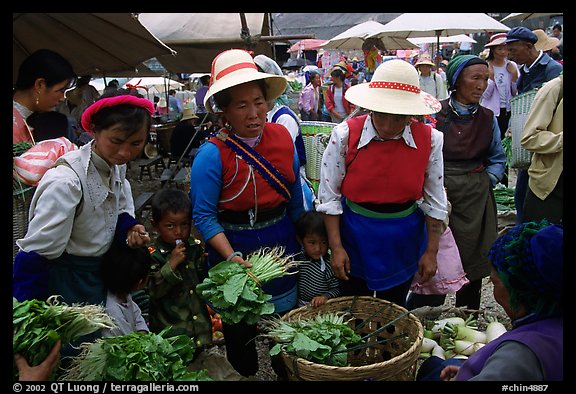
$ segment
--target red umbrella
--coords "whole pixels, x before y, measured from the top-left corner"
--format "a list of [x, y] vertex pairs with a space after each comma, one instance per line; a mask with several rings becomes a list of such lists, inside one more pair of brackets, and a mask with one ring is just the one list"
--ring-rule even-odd
[[328, 41], [327, 40], [315, 39], [304, 39], [297, 42], [290, 47], [290, 48], [286, 51], [290, 53], [293, 52], [298, 52], [301, 50], [315, 50], [320, 48], [322, 44], [323, 44]]

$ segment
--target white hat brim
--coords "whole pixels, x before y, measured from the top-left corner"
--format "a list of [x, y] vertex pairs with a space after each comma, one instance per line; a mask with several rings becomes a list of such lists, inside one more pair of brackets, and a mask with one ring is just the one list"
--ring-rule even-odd
[[251, 69], [245, 70], [238, 70], [228, 76], [222, 78], [211, 85], [208, 90], [204, 99], [204, 105], [208, 112], [214, 112], [212, 107], [209, 102], [210, 98], [215, 94], [226, 89], [249, 82], [265, 79], [267, 88], [266, 97], [267, 100], [273, 100], [282, 95], [286, 88], [288, 83], [285, 77], [261, 72]]
[[350, 87], [345, 94], [346, 100], [358, 106], [375, 112], [406, 115], [424, 115], [436, 113], [441, 109], [441, 105], [439, 101], [431, 95], [425, 92], [415, 93], [399, 90], [376, 88], [370, 88], [368, 82]]

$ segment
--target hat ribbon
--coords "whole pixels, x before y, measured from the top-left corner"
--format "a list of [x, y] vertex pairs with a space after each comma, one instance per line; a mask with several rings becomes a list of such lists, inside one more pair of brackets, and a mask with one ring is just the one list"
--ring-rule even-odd
[[126, 83], [126, 87], [130, 90], [136, 90], [137, 88], [141, 88], [146, 90], [147, 91], [148, 91], [148, 87], [144, 86], [141, 86], [140, 83], [142, 80], [141, 78], [137, 83], [133, 85], [133, 84]]
[[216, 81], [227, 75], [238, 70], [243, 69], [252, 69], [257, 70], [257, 68], [255, 64], [250, 62], [244, 62], [242, 63], [238, 63], [225, 68], [218, 73], [215, 77]]
[[419, 94], [421, 92], [420, 88], [414, 85], [401, 83], [397, 82], [379, 81], [373, 81], [369, 83], [369, 88], [382, 88], [389, 89], [406, 91]]

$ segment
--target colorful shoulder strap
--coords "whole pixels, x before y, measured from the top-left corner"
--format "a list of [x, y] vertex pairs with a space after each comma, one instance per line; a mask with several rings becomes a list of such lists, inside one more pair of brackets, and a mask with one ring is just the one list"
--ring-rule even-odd
[[283, 197], [288, 201], [291, 199], [291, 194], [288, 187], [289, 183], [285, 177], [268, 161], [252, 148], [243, 142], [237, 137], [234, 135], [221, 131], [216, 134], [216, 138], [222, 141], [232, 150], [246, 161], [249, 165], [253, 166], [268, 183]]

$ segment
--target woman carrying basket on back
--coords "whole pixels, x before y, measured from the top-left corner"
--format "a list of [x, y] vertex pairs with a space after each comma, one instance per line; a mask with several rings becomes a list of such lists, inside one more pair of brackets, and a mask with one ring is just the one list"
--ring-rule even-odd
[[407, 62], [400, 60], [390, 60], [377, 67], [371, 82], [350, 87], [346, 93], [346, 99], [357, 106], [370, 110], [368, 114], [349, 119], [334, 128], [323, 156], [319, 189], [320, 204], [316, 209], [324, 214], [332, 255], [331, 263], [337, 277], [343, 280], [342, 287], [345, 295], [371, 295], [375, 292], [377, 296], [404, 307], [413, 276], [418, 271], [424, 283], [434, 276], [437, 266], [436, 260], [443, 221], [447, 215], [447, 202], [444, 190], [443, 177], [442, 134], [428, 125], [412, 119], [414, 115], [432, 114], [440, 109], [439, 100], [420, 90], [417, 70]]

